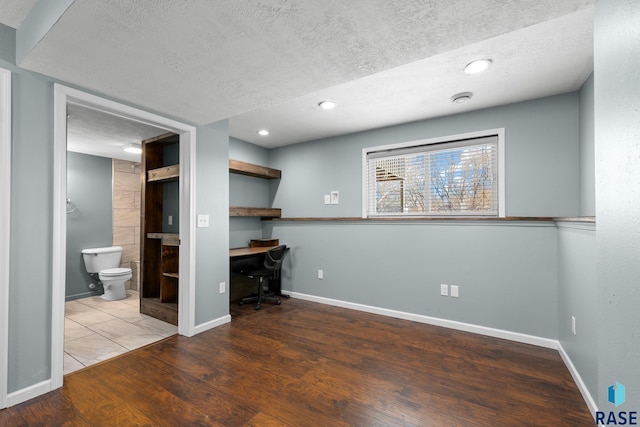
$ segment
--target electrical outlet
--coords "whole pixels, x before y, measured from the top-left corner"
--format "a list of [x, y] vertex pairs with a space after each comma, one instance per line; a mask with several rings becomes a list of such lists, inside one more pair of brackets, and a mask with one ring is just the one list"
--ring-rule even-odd
[[448, 285], [446, 284], [441, 284], [440, 292], [441, 296], [448, 296]]
[[207, 214], [198, 214], [197, 217], [197, 227], [205, 227], [203, 228], [209, 227], [209, 215]]
[[168, 218], [168, 225], [173, 225], [173, 219], [172, 215], [169, 215]]
[[323, 270], [318, 270], [317, 275], [318, 279], [323, 280]]
[[327, 205], [331, 204], [331, 196], [329, 194], [325, 194], [324, 197], [324, 204]]
[[576, 335], [576, 320], [575, 316], [572, 315], [571, 318], [571, 327], [573, 335]]
[[223, 282], [219, 283], [219, 293], [222, 294], [226, 292], [226, 282]]
[[457, 285], [451, 285], [450, 294], [451, 297], [458, 298], [459, 296], [459, 286]]

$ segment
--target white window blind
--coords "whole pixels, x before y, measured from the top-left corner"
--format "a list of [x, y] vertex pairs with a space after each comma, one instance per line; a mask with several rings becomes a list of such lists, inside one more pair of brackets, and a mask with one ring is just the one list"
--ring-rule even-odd
[[374, 151], [366, 152], [366, 194], [367, 216], [462, 216], [467, 215], [498, 216], [498, 136], [488, 136], [484, 137]]

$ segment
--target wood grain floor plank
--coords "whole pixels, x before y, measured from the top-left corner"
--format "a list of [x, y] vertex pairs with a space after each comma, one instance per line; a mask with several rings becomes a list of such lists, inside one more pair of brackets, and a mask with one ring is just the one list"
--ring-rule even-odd
[[232, 426], [466, 426], [592, 426], [594, 422], [574, 382], [556, 351], [479, 335], [299, 300], [289, 299], [278, 306], [266, 305], [256, 312], [251, 306], [231, 307], [232, 322], [189, 338], [176, 336], [66, 376], [62, 389], [13, 407], [0, 411], [0, 426], [79, 425], [209, 425]]

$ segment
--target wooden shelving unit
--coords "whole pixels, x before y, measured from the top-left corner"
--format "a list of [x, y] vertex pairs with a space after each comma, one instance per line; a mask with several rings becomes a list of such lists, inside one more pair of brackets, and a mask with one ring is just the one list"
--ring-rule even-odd
[[229, 207], [229, 217], [251, 217], [274, 218], [281, 218], [281, 209], [277, 208], [267, 208], [245, 207]]
[[[231, 173], [254, 177], [264, 179], [281, 179], [281, 172], [280, 170], [236, 160], [229, 160], [229, 172]], [[277, 208], [242, 207], [233, 206], [229, 208], [229, 217], [260, 217], [265, 219], [281, 217], [281, 209]]]
[[163, 233], [164, 184], [179, 180], [180, 164], [166, 164], [165, 150], [168, 146], [179, 144], [179, 135], [168, 133], [142, 141], [142, 217], [141, 224], [143, 240], [142, 244], [141, 263], [140, 312], [167, 322], [177, 325], [178, 321], [179, 259], [179, 247], [180, 241], [178, 233]]
[[253, 164], [236, 160], [229, 160], [229, 172], [232, 173], [266, 179], [281, 179], [281, 171], [279, 170], [263, 166]]
[[172, 165], [147, 171], [147, 182], [170, 182], [175, 181], [179, 179], [180, 168], [179, 165]]

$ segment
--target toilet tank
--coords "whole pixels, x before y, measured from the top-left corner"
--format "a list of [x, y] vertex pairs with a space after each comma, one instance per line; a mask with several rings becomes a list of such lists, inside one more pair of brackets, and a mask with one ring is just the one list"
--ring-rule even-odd
[[91, 248], [82, 250], [82, 253], [86, 269], [88, 273], [98, 273], [103, 270], [111, 268], [116, 268], [120, 266], [122, 251], [122, 247], [118, 246], [111, 246], [113, 247]]

